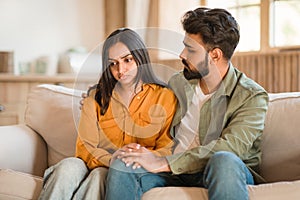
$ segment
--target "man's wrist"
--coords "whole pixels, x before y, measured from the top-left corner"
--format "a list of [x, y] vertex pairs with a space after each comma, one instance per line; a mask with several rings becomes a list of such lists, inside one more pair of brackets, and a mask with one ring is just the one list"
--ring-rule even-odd
[[162, 157], [162, 167], [160, 171], [161, 172], [171, 172], [171, 168], [170, 167], [167, 159], [165, 158], [167, 157]]

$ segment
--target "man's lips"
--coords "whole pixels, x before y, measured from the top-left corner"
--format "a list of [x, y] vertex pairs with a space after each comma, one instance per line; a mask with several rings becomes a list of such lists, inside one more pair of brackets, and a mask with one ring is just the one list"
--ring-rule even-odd
[[182, 62], [184, 66], [184, 67], [189, 68], [189, 66], [186, 60], [182, 60]]

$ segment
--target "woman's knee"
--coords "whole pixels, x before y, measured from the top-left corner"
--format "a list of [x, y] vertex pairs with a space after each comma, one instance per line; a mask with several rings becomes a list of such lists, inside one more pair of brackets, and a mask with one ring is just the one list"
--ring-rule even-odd
[[60, 161], [60, 162], [53, 166], [52, 171], [52, 173], [54, 173], [59, 176], [63, 177], [74, 176], [86, 176], [86, 175], [88, 172], [88, 170], [85, 164], [81, 159], [73, 157], [69, 158], [66, 158]]

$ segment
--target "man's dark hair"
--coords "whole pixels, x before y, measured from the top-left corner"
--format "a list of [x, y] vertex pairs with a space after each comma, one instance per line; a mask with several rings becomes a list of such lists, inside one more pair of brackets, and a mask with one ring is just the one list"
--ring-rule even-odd
[[209, 51], [219, 47], [222, 51], [224, 56], [227, 60], [230, 60], [239, 41], [240, 36], [239, 31], [239, 25], [231, 14], [227, 11], [223, 9], [211, 9], [202, 7], [185, 13], [182, 19], [182, 24], [185, 31], [190, 34], [199, 34], [204, 42], [206, 50]]

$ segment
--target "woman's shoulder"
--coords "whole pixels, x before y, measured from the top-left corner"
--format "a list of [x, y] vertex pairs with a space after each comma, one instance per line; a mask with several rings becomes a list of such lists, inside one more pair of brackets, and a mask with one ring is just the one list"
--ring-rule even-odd
[[153, 91], [159, 92], [157, 91], [162, 92], [171, 92], [172, 94], [172, 90], [168, 87], [161, 85], [153, 83], [148, 83], [150, 84], [145, 84], [148, 86], [153, 89]]
[[166, 96], [164, 97], [169, 98], [169, 100], [175, 99], [176, 98], [174, 92], [168, 87], [157, 84], [149, 84], [149, 88], [150, 86], [153, 90], [153, 93], [154, 91], [157, 95], [163, 97], [161, 96]]

